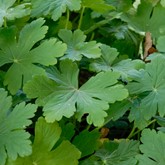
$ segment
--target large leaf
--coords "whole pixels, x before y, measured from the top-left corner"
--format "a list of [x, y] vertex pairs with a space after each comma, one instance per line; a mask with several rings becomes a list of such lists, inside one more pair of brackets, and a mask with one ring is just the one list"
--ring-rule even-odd
[[80, 9], [81, 5], [81, 1], [79, 0], [49, 0], [45, 1], [41, 0], [32, 0], [32, 16], [36, 17], [40, 16], [44, 16], [51, 15], [51, 16], [54, 21], [58, 20], [67, 9], [69, 9], [71, 11], [76, 11]]
[[[109, 103], [113, 103], [118, 100], [120, 101], [127, 97], [128, 93], [126, 89], [121, 85], [116, 84], [119, 77], [119, 73], [114, 72], [110, 71], [104, 73], [102, 72], [91, 78], [84, 84], [78, 89], [78, 73], [79, 71], [77, 65], [67, 60], [63, 60], [60, 65], [60, 72], [55, 68], [48, 71], [48, 75], [50, 79], [46, 78], [42, 79], [46, 82], [37, 84], [38, 81], [40, 81], [40, 76], [35, 78], [31, 81], [26, 84], [24, 88], [25, 93], [31, 98], [35, 98], [38, 97], [38, 103], [43, 104], [44, 106], [44, 114], [48, 122], [52, 122], [56, 120], [61, 120], [62, 116], [69, 117], [73, 116], [76, 111], [77, 120], [81, 120], [81, 118], [84, 114], [88, 114], [87, 118], [87, 122], [96, 126], [101, 126], [104, 122], [104, 117], [108, 115], [104, 112], [109, 108]], [[53, 79], [55, 84], [53, 85], [57, 87], [53, 93], [50, 88], [50, 94], [44, 97], [43, 89], [49, 90], [49, 84], [50, 84]], [[36, 94], [35, 90], [37, 88], [39, 92]], [[46, 86], [41, 85], [45, 84]]]
[[121, 140], [119, 143], [111, 142], [105, 143], [103, 148], [99, 150], [92, 156], [86, 160], [81, 163], [81, 165], [94, 165], [92, 164], [100, 165], [104, 164], [105, 165], [136, 165], [137, 161], [135, 158], [135, 157], [138, 153], [139, 142], [130, 140], [132, 141]]
[[25, 164], [29, 165], [33, 164], [48, 165], [76, 165], [78, 164], [78, 160], [80, 157], [80, 151], [73, 145], [68, 141], [63, 141], [60, 145], [53, 149], [53, 147], [59, 139], [60, 137], [61, 132], [61, 128], [59, 127], [58, 123], [46, 123], [46, 122], [43, 118], [39, 118], [36, 124], [35, 129], [35, 135], [34, 142], [32, 147], [33, 151], [31, 155], [23, 158], [19, 158], [11, 164], [16, 165], [20, 165]]
[[20, 5], [18, 5], [14, 7], [12, 7], [14, 4], [16, 0], [0, 0], [0, 27], [1, 27], [4, 21], [4, 19], [10, 20], [14, 20], [16, 18], [20, 18], [30, 14], [30, 8], [26, 8], [26, 3], [24, 3]]
[[146, 64], [146, 66], [145, 70], [136, 71], [138, 72], [132, 77], [134, 81], [128, 84], [129, 93], [137, 96], [138, 95], [143, 95], [141, 100], [140, 107], [142, 115], [143, 117], [144, 115], [144, 119], [148, 120], [158, 112], [161, 115], [159, 116], [164, 116], [165, 114], [164, 102], [165, 90], [165, 69], [164, 71], [165, 63], [165, 58], [161, 56], [156, 56], [151, 62], [151, 63]]
[[1, 165], [4, 165], [7, 157], [14, 160], [16, 159], [18, 155], [22, 157], [23, 156], [30, 155], [32, 151], [31, 145], [31, 141], [29, 140], [30, 134], [24, 130], [25, 128], [31, 124], [31, 121], [28, 119], [33, 117], [37, 107], [36, 105], [29, 104], [27, 105], [23, 102], [18, 105], [13, 109], [12, 110], [10, 109], [12, 101], [11, 97], [7, 96], [7, 92], [6, 92], [2, 89], [0, 89], [0, 159]]
[[127, 77], [127, 73], [131, 71], [132, 70], [139, 69], [143, 67], [144, 63], [140, 60], [133, 60], [129, 59], [118, 61], [116, 61], [119, 54], [115, 48], [112, 48], [106, 45], [102, 45], [101, 48], [102, 54], [100, 58], [93, 60], [93, 61], [90, 65], [90, 69], [93, 71], [98, 71], [96, 72], [103, 71], [107, 71], [112, 70], [120, 72], [123, 77]]
[[165, 24], [162, 20], [165, 14], [165, 8], [158, 3], [155, 7], [152, 1], [141, 0], [141, 2], [139, 6], [138, 7], [137, 11], [135, 15], [128, 15], [126, 19], [126, 20], [131, 26], [139, 31], [148, 32], [148, 31], [151, 32], [154, 37], [158, 37], [159, 36], [163, 33], [165, 33]]
[[43, 69], [35, 64], [41, 64], [47, 66], [56, 64], [56, 57], [62, 56], [64, 53], [66, 49], [66, 45], [59, 42], [55, 39], [46, 40], [39, 45], [39, 46], [32, 49], [32, 48], [39, 40], [43, 39], [47, 31], [48, 27], [46, 26], [41, 26], [43, 25], [45, 21], [41, 18], [39, 19], [34, 21], [29, 24], [26, 25], [21, 31], [17, 42], [16, 37], [16, 35], [14, 30], [10, 28], [4, 29], [0, 29], [0, 66], [4, 65], [5, 64], [10, 63], [12, 64], [10, 68], [8, 70], [5, 77], [4, 84], [9, 86], [8, 87], [8, 88], [12, 94], [15, 94], [18, 89], [21, 88], [23, 81], [23, 84], [33, 77], [33, 75], [39, 74], [43, 74], [45, 73], [44, 69]]
[[86, 37], [81, 30], [77, 30], [72, 33], [70, 30], [61, 29], [59, 33], [59, 37], [67, 44], [67, 48], [66, 55], [61, 59], [65, 59], [67, 58], [72, 60], [73, 61], [80, 61], [83, 55], [84, 56], [88, 58], [96, 58], [100, 57], [101, 53], [100, 47], [99, 49], [100, 44], [96, 43], [96, 41], [85, 42]]
[[165, 159], [165, 153], [164, 149], [165, 145], [165, 134], [161, 132], [158, 132], [158, 134], [155, 130], [145, 129], [144, 131], [143, 129], [141, 140], [142, 144], [140, 145], [140, 149], [143, 154], [144, 155], [138, 155], [139, 163], [139, 165], [147, 164], [149, 165], [149, 162], [152, 165], [164, 165]]

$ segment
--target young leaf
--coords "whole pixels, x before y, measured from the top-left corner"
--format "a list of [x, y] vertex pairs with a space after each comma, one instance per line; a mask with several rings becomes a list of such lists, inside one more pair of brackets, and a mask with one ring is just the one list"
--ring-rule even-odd
[[46, 164], [50, 165], [52, 164], [63, 165], [67, 164], [68, 165], [76, 165], [78, 164], [78, 160], [80, 157], [80, 153], [78, 149], [68, 141], [63, 141], [57, 148], [53, 149], [53, 147], [59, 139], [60, 138], [61, 130], [57, 122], [53, 123], [46, 123], [46, 122], [43, 118], [39, 118], [36, 124], [35, 129], [35, 135], [34, 142], [32, 147], [33, 149], [33, 151], [31, 155], [23, 158], [18, 158], [15, 162], [14, 160], [13, 165], [32, 164], [37, 164], [46, 165]]
[[132, 141], [121, 140], [119, 144], [115, 146], [114, 147], [114, 143], [111, 142], [105, 143], [103, 148], [99, 150], [92, 156], [88, 159], [84, 161], [80, 164], [82, 165], [95, 164], [99, 164], [99, 165], [103, 164], [108, 165], [136, 165], [137, 161], [135, 158], [135, 157], [138, 153], [139, 142], [130, 140]]
[[164, 99], [165, 91], [164, 92], [165, 84], [165, 77], [164, 79], [165, 72], [164, 68], [165, 58], [161, 56], [156, 56], [151, 62], [151, 63], [146, 64], [146, 66], [145, 70], [143, 70], [137, 71], [137, 76], [136, 74], [133, 78], [134, 82], [130, 82], [127, 87], [128, 87], [130, 94], [134, 94], [136, 95], [141, 94], [145, 94], [141, 101], [140, 106], [141, 112], [144, 117], [145, 120], [149, 120], [153, 115], [154, 117], [157, 111], [158, 111], [161, 117], [165, 115], [164, 103]]
[[97, 130], [89, 132], [90, 131], [85, 130], [83, 131], [78, 135], [74, 138], [73, 143], [81, 152], [82, 154], [81, 153], [81, 158], [82, 158], [91, 154], [97, 149], [98, 149], [98, 142], [99, 142], [98, 140], [100, 136], [100, 134]]
[[14, 4], [16, 0], [0, 0], [0, 27], [1, 27], [4, 21], [4, 19], [10, 20], [14, 20], [16, 18], [20, 18], [30, 14], [30, 10], [31, 12], [30, 8], [26, 8], [26, 3], [24, 3], [20, 5], [18, 5], [14, 7], [12, 7]]
[[61, 29], [59, 33], [59, 37], [67, 44], [67, 48], [66, 55], [61, 59], [65, 59], [67, 58], [72, 60], [73, 61], [80, 61], [83, 55], [84, 56], [88, 58], [96, 58], [100, 57], [101, 53], [100, 47], [99, 49], [100, 44], [96, 43], [96, 41], [85, 42], [86, 37], [81, 30], [77, 30], [72, 33], [70, 30]]
[[151, 3], [154, 3], [149, 1], [143, 0], [141, 0], [141, 2], [139, 6], [138, 5], [137, 13], [134, 15], [127, 15], [126, 19], [125, 19], [131, 26], [139, 31], [147, 32], [151, 32], [151, 34], [155, 37], [157, 37], [161, 35], [161, 33], [165, 33], [161, 29], [165, 27], [165, 23], [162, 20], [162, 19], [165, 14], [165, 9], [164, 7], [159, 4], [161, 3], [159, 3], [155, 6]]
[[140, 165], [144, 164], [144, 162], [151, 162], [151, 164], [156, 165], [164, 165], [165, 159], [165, 150], [164, 152], [165, 143], [164, 138], [165, 140], [165, 134], [159, 131], [159, 132], [154, 131], [156, 130], [145, 129], [144, 131], [143, 129], [141, 140], [142, 144], [140, 146], [140, 150], [143, 154], [138, 156], [139, 162]]
[[81, 5], [81, 1], [79, 0], [49, 0], [45, 1], [41, 0], [32, 0], [32, 16], [35, 17], [51, 15], [51, 17], [54, 21], [58, 20], [67, 9], [69, 9], [71, 11], [76, 11], [80, 9]]
[[[105, 111], [109, 108], [109, 103], [113, 103], [116, 101], [120, 101], [127, 97], [128, 93], [126, 89], [121, 85], [116, 84], [119, 77], [119, 73], [109, 71], [109, 72], [102, 73], [102, 72], [91, 78], [83, 85], [78, 89], [78, 73], [79, 71], [77, 65], [67, 60], [63, 60], [60, 65], [60, 72], [55, 68], [48, 71], [48, 75], [51, 79], [55, 81], [56, 88], [54, 92], [53, 92], [47, 96], [44, 96], [42, 90], [45, 88], [40, 82], [36, 88], [36, 80], [40, 78], [35, 78], [29, 82], [25, 85], [24, 90], [28, 97], [34, 98], [38, 97], [38, 102], [45, 102], [43, 110], [45, 115], [47, 122], [52, 122], [56, 120], [61, 120], [62, 116], [69, 117], [73, 116], [76, 111], [77, 120], [81, 120], [81, 118], [84, 114], [88, 114], [87, 118], [87, 122], [96, 126], [101, 126], [104, 122], [104, 117], [107, 115]], [[50, 85], [49, 79], [45, 79], [44, 84], [48, 84], [47, 85], [46, 89], [49, 89], [49, 83]], [[39, 94], [35, 93], [35, 88], [40, 89]], [[74, 105], [77, 104], [77, 106]], [[51, 88], [50, 91], [51, 93]]]
[[33, 48], [34, 44], [43, 39], [47, 31], [48, 27], [46, 26], [41, 26], [43, 25], [45, 21], [41, 18], [39, 19], [34, 21], [29, 24], [28, 24], [21, 30], [17, 43], [15, 32], [13, 29], [1, 29], [0, 32], [0, 66], [4, 65], [5, 64], [10, 63], [12, 64], [10, 68], [8, 70], [5, 77], [4, 84], [9, 86], [8, 87], [8, 88], [12, 94], [15, 94], [19, 88], [29, 80], [31, 79], [33, 75], [40, 74], [45, 74], [45, 70], [35, 64], [41, 64], [47, 66], [56, 64], [56, 58], [54, 57], [58, 57], [63, 55], [66, 49], [66, 45], [59, 42], [55, 39], [46, 40], [37, 47]]
[[31, 144], [30, 139], [29, 141], [30, 134], [25, 131], [24, 129], [31, 124], [31, 121], [28, 119], [33, 117], [37, 107], [36, 105], [29, 104], [25, 105], [24, 101], [18, 105], [12, 110], [10, 109], [12, 101], [11, 97], [7, 96], [7, 92], [1, 88], [0, 91], [0, 154], [0, 161], [2, 165], [4, 165], [7, 157], [13, 160], [15, 160], [16, 159], [18, 155], [22, 157], [22, 156], [26, 156], [31, 154], [32, 150], [30, 143]]
[[103, 71], [107, 71], [111, 70], [120, 72], [123, 77], [127, 77], [128, 72], [130, 72], [132, 70], [139, 69], [143, 67], [144, 63], [140, 60], [134, 60], [128, 59], [116, 62], [117, 58], [118, 54], [119, 54], [115, 48], [112, 48], [106, 45], [102, 45], [101, 48], [102, 54], [100, 58], [93, 60], [93, 61], [90, 65], [90, 70], [98, 72]]

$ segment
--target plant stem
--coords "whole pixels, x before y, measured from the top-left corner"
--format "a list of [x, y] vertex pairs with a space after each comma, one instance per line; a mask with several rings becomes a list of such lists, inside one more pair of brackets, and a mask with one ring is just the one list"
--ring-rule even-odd
[[83, 6], [80, 14], [80, 17], [78, 27], [79, 30], [81, 27], [83, 16], [85, 10], [85, 6], [84, 8]]
[[135, 131], [136, 127], [134, 125], [130, 133], [127, 138], [127, 139], [131, 139], [129, 138], [133, 137], [133, 135]]
[[[143, 130], [138, 129], [140, 130], [138, 130], [131, 135], [128, 136], [129, 139], [137, 134]], [[150, 121], [147, 127], [152, 124], [156, 121], [156, 119], [152, 119], [154, 120]], [[132, 132], [132, 131], [131, 130], [131, 132]]]
[[68, 27], [69, 21], [70, 13], [68, 8], [67, 11], [67, 17], [65, 27], [66, 30]]
[[106, 24], [111, 20], [113, 19], [105, 19], [107, 20], [103, 20], [96, 23], [88, 29], [85, 31], [84, 30], [84, 34], [87, 34], [102, 26]]

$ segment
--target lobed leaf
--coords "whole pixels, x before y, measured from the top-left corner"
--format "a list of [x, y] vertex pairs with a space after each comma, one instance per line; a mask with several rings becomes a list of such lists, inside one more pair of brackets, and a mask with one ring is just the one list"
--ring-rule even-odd
[[4, 65], [5, 64], [10, 63], [12, 64], [8, 70], [5, 76], [4, 85], [7, 85], [11, 93], [14, 94], [16, 93], [18, 89], [19, 89], [29, 80], [33, 77], [33, 75], [41, 74], [41, 75], [45, 74], [45, 70], [37, 65], [35, 64], [41, 64], [47, 66], [56, 64], [56, 57], [62, 56], [64, 53], [66, 49], [66, 45], [60, 42], [55, 39], [46, 40], [39, 45], [39, 46], [32, 49], [33, 46], [39, 41], [44, 38], [45, 35], [47, 31], [48, 27], [43, 25], [45, 21], [41, 18], [40, 18], [26, 25], [21, 31], [17, 42], [16, 37], [15, 30], [11, 28], [3, 29], [0, 30], [0, 37], [1, 35], [0, 44], [1, 42], [0, 49], [0, 66]]
[[12, 110], [10, 109], [12, 100], [10, 96], [7, 96], [7, 92], [4, 91], [6, 90], [0, 89], [0, 112], [1, 110], [0, 117], [0, 161], [2, 165], [4, 165], [7, 157], [13, 160], [15, 160], [16, 159], [18, 155], [22, 157], [31, 154], [32, 150], [31, 145], [31, 141], [29, 140], [30, 134], [24, 130], [24, 129], [32, 123], [29, 119], [33, 117], [37, 107], [36, 105], [28, 104], [26, 106], [24, 102], [23, 102], [19, 104]]
[[[87, 118], [87, 122], [96, 126], [100, 126], [104, 123], [104, 119], [107, 115], [106, 111], [109, 107], [109, 103], [113, 103], [116, 101], [120, 101], [127, 97], [128, 93], [124, 86], [116, 84], [119, 77], [119, 73], [109, 71], [104, 73], [103, 72], [98, 74], [94, 77], [91, 78], [84, 84], [79, 88], [78, 85], [78, 75], [79, 71], [76, 64], [67, 60], [65, 60], [60, 63], [60, 71], [56, 68], [48, 70], [48, 75], [50, 79], [54, 81], [54, 92], [51, 91], [51, 86], [49, 91], [49, 95], [45, 96], [41, 89], [46, 88], [44, 89], [48, 90], [51, 83], [49, 79], [45, 78], [43, 83], [39, 83], [40, 79], [39, 77], [32, 80], [25, 85], [24, 90], [28, 97], [38, 98], [37, 101], [39, 103], [43, 103], [44, 107], [43, 109], [45, 118], [49, 122], [54, 122], [55, 120], [59, 121], [64, 116], [68, 118], [72, 116], [76, 113], [76, 117], [77, 117], [79, 121], [84, 114], [88, 114]], [[43, 84], [48, 84], [45, 88]], [[36, 89], [41, 92], [37, 93]], [[120, 95], [117, 94], [120, 93]]]

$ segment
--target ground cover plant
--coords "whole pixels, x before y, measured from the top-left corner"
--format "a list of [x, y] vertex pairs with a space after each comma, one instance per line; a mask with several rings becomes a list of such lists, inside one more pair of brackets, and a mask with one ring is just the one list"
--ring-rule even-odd
[[116, 165], [165, 165], [165, 160], [165, 45], [165, 0], [159, 0], [71, 0], [0, 0], [0, 165]]

